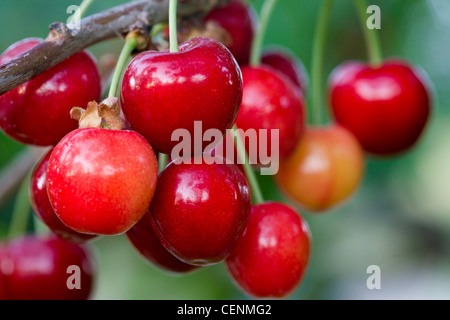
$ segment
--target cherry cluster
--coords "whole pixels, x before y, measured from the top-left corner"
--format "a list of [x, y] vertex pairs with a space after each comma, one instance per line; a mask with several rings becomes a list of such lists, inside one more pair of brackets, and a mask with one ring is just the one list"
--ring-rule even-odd
[[[226, 7], [214, 9], [202, 22], [211, 22], [228, 35], [223, 44], [209, 37], [196, 37], [187, 40], [178, 47], [178, 51], [145, 51], [136, 56], [125, 70], [121, 86], [120, 107], [114, 99], [100, 103], [100, 78], [94, 58], [86, 52], [81, 52], [32, 80], [0, 97], [0, 126], [7, 135], [25, 144], [52, 147], [33, 170], [30, 189], [32, 207], [37, 215], [56, 236], [46, 237], [30, 236], [7, 243], [0, 250], [0, 299], [29, 299], [44, 298], [83, 299], [89, 296], [95, 263], [85, 244], [99, 237], [126, 234], [132, 245], [152, 264], [170, 273], [186, 273], [225, 261], [230, 276], [243, 291], [254, 297], [287, 297], [298, 287], [306, 271], [310, 255], [311, 237], [307, 223], [294, 207], [283, 203], [263, 201], [249, 181], [248, 172], [235, 164], [208, 161], [209, 153], [188, 155], [195, 161], [163, 163], [161, 154], [169, 154], [176, 144], [171, 134], [182, 127], [194, 135], [194, 122], [201, 121], [203, 133], [210, 129], [219, 129], [224, 135], [229, 128], [279, 130], [280, 169], [274, 178], [282, 191], [296, 204], [312, 212], [321, 212], [340, 204], [355, 191], [364, 174], [364, 152], [374, 155], [391, 155], [405, 151], [415, 144], [427, 123], [431, 106], [429, 90], [421, 73], [404, 61], [388, 61], [376, 66], [353, 62], [345, 63], [334, 71], [329, 80], [330, 104], [335, 123], [325, 126], [305, 126], [305, 96], [309, 90], [304, 66], [287, 49], [279, 48], [263, 52], [259, 63], [250, 63], [251, 45], [256, 30], [255, 13], [240, 0], [233, 0]], [[0, 63], [5, 63], [40, 43], [40, 39], [26, 39], [11, 46], [0, 58]], [[82, 291], [67, 289], [67, 269], [71, 264], [82, 267]], [[252, 152], [247, 142], [247, 153]]]

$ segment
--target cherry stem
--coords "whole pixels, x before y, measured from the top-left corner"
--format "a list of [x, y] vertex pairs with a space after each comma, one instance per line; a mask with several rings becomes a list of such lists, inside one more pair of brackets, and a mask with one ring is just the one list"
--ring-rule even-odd
[[167, 165], [169, 158], [169, 156], [167, 154], [159, 153], [158, 158], [158, 166], [159, 172], [162, 172], [165, 168]]
[[30, 171], [24, 180], [21, 185], [18, 193], [16, 197], [13, 210], [9, 228], [8, 233], [8, 239], [11, 239], [17, 236], [25, 234], [27, 227], [28, 222], [31, 211], [31, 207], [29, 195], [29, 190], [31, 179], [32, 170]]
[[367, 10], [368, 6], [365, 0], [354, 0], [360, 19], [362, 28], [365, 35], [365, 39], [369, 57], [370, 63], [375, 66], [378, 66], [382, 64], [382, 60], [383, 58], [380, 40], [379, 37], [377, 29], [372, 29], [374, 30], [368, 28], [366, 23], [367, 19]]
[[[239, 134], [235, 134], [235, 144], [237, 149], [238, 155], [243, 165], [244, 170], [252, 192], [254, 201], [254, 204], [259, 204], [264, 202], [264, 198], [255, 173], [251, 165], [250, 165], [246, 150], [241, 136]], [[236, 132], [237, 128], [236, 125], [232, 129]]]
[[137, 47], [138, 41], [136, 36], [131, 36], [126, 38], [126, 42], [122, 49], [111, 81], [111, 85], [109, 91], [108, 97], [116, 97], [121, 76], [127, 64], [127, 62], [131, 54]]
[[326, 36], [328, 24], [334, 2], [334, 0], [324, 0], [324, 1], [320, 10], [315, 32], [312, 54], [311, 81], [311, 120], [312, 124], [317, 126], [322, 124], [323, 112], [324, 107], [322, 98], [323, 92], [322, 83], [324, 65], [324, 52], [326, 41]]
[[261, 65], [261, 59], [263, 42], [265, 37], [268, 26], [269, 21], [273, 11], [276, 5], [278, 0], [265, 0], [265, 1], [261, 10], [260, 17], [260, 25], [253, 41], [252, 45], [250, 61], [250, 65], [255, 67]]
[[177, 0], [170, 0], [169, 5], [169, 34], [170, 48], [170, 52], [174, 53], [179, 51], [178, 47], [177, 28]]
[[73, 15], [69, 21], [69, 23], [73, 23], [77, 22], [81, 19], [92, 4], [95, 1], [93, 0], [83, 0], [79, 7], [79, 11], [77, 16], [77, 14]]

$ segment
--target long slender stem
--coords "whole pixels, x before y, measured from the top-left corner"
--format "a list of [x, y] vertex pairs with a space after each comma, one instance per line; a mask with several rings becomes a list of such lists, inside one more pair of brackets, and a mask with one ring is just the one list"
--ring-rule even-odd
[[178, 47], [177, 30], [177, 0], [170, 0], [169, 5], [169, 34], [170, 48], [170, 52], [177, 52], [179, 51]]
[[95, 0], [83, 0], [79, 7], [79, 16], [76, 15], [72, 16], [69, 22], [72, 23], [78, 22], [85, 14], [94, 1]]
[[266, 33], [268, 25], [272, 12], [276, 5], [278, 0], [265, 0], [265, 1], [261, 10], [260, 19], [260, 25], [252, 44], [250, 63], [251, 66], [256, 66], [260, 65], [261, 61], [262, 46]]
[[[254, 200], [254, 204], [264, 203], [264, 198], [261, 191], [256, 175], [249, 162], [246, 150], [244, 144], [240, 135], [236, 133], [235, 138], [235, 142], [239, 158], [240, 158], [243, 163], [244, 170], [252, 192]], [[233, 130], [237, 130], [237, 126], [233, 126]]]
[[319, 15], [315, 33], [312, 54], [311, 90], [312, 94], [311, 99], [311, 120], [313, 125], [320, 125], [322, 121], [324, 107], [322, 98], [323, 94], [322, 82], [323, 72], [324, 52], [326, 41], [326, 34], [329, 20], [334, 2], [334, 0], [324, 0]]
[[108, 97], [116, 97], [121, 76], [124, 70], [129, 57], [138, 44], [136, 37], [128, 37], [122, 50], [120, 55], [113, 75], [109, 92]]
[[161, 153], [159, 153], [158, 158], [158, 168], [159, 172], [162, 172], [165, 168], [168, 162], [169, 158], [169, 156], [165, 154]]
[[8, 238], [11, 239], [15, 237], [23, 234], [26, 232], [27, 226], [31, 211], [31, 206], [29, 198], [29, 187], [31, 179], [31, 170], [27, 176], [22, 183], [18, 193], [14, 204], [14, 208], [8, 232]]
[[365, 39], [369, 57], [370, 62], [375, 66], [380, 65], [382, 62], [383, 57], [382, 52], [381, 46], [379, 38], [378, 31], [375, 29], [372, 30], [367, 27], [367, 10], [368, 6], [365, 0], [354, 0], [360, 19], [362, 28], [365, 35]]

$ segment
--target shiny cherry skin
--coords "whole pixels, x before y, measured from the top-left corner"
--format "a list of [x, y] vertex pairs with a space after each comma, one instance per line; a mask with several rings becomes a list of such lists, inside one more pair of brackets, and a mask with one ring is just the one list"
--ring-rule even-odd
[[[242, 104], [236, 122], [237, 127], [246, 131], [250, 129], [255, 129], [259, 140], [259, 129], [268, 129], [268, 138], [267, 151], [270, 156], [272, 136], [272, 129], [279, 129], [279, 154], [281, 158], [289, 156], [294, 150], [303, 132], [304, 126], [304, 106], [303, 97], [301, 91], [296, 88], [289, 79], [278, 71], [270, 67], [264, 66], [258, 67], [245, 67], [242, 69], [244, 85], [244, 90]], [[258, 158], [260, 163], [264, 163], [267, 159]], [[247, 143], [247, 151], [250, 150]], [[249, 154], [250, 158], [253, 154]], [[252, 156], [256, 159], [256, 155]]]
[[267, 50], [263, 52], [262, 59], [262, 64], [270, 66], [275, 69], [279, 71], [285, 75], [305, 94], [307, 89], [308, 83], [308, 79], [305, 68], [302, 62], [295, 57], [291, 52], [284, 48], [273, 48]]
[[223, 261], [234, 248], [244, 230], [250, 210], [250, 197], [247, 182], [241, 171], [233, 164], [207, 164], [208, 158], [205, 154], [205, 160], [197, 157], [191, 164], [171, 162], [160, 175], [156, 192], [150, 208], [153, 219], [155, 231], [165, 247], [178, 258], [186, 263], [200, 266], [213, 264]]
[[54, 148], [49, 161], [47, 173], [47, 189], [50, 201], [57, 215], [66, 226], [80, 233], [103, 235], [115, 235], [125, 233], [141, 219], [148, 209], [156, 187], [157, 175], [157, 159], [149, 143], [140, 135], [133, 131], [120, 131], [92, 128], [76, 130], [70, 133]]
[[247, 227], [236, 248], [226, 260], [226, 264], [229, 272], [236, 283], [248, 295], [259, 298], [284, 298], [290, 295], [299, 285], [306, 271], [310, 255], [310, 235], [309, 228], [305, 220], [292, 208], [284, 204], [272, 202], [252, 206]]
[[230, 43], [225, 44], [234, 56], [240, 65], [246, 65], [249, 61], [251, 49], [256, 27], [256, 15], [253, 9], [245, 4], [240, 0], [232, 0], [230, 3], [223, 7], [217, 8], [211, 11], [204, 19], [205, 22], [212, 21], [216, 23], [228, 33]]
[[[89, 101], [98, 100], [101, 94], [101, 86], [100, 77], [96, 62], [91, 55], [84, 51], [78, 53], [35, 78], [0, 96], [0, 128], [9, 136], [21, 143], [42, 146], [56, 145], [66, 134], [77, 128], [77, 122], [71, 119], [70, 110], [76, 106], [85, 107]], [[17, 43], [6, 50], [0, 58], [0, 64], [5, 63], [36, 46], [44, 40], [31, 37]]]
[[428, 121], [431, 109], [431, 98], [426, 79], [416, 68], [403, 61], [397, 60], [390, 60], [377, 67], [357, 62], [347, 62], [338, 67], [332, 74], [329, 81], [329, 87], [331, 102], [331, 108], [336, 122], [348, 129], [356, 136], [366, 151], [375, 155], [388, 155], [400, 153], [412, 147], [420, 137]]
[[280, 161], [280, 167], [276, 177], [278, 184], [288, 197], [303, 207], [314, 212], [320, 212], [331, 208], [341, 203], [352, 195], [359, 186], [364, 174], [364, 152], [357, 139], [346, 129], [338, 125], [331, 125], [326, 127], [315, 127], [307, 128], [299, 144], [293, 154], [289, 157]]
[[[93, 287], [95, 262], [91, 253], [86, 247], [67, 242], [55, 236], [46, 237], [28, 236], [11, 241], [4, 250], [1, 268], [7, 300], [85, 300], [89, 298]], [[69, 266], [75, 266], [79, 268], [80, 289], [68, 289], [68, 284], [76, 284], [70, 277], [76, 273]]]
[[132, 228], [126, 234], [132, 244], [145, 259], [153, 265], [156, 266], [162, 270], [170, 273], [179, 274], [184, 274], [197, 269], [197, 267], [183, 262], [170, 253], [162, 244], [155, 232], [152, 225], [153, 225], [151, 213], [147, 212], [141, 220]]
[[[237, 115], [242, 98], [242, 77], [239, 67], [231, 54], [223, 45], [216, 41], [208, 38], [193, 38], [180, 45], [178, 53], [147, 51], [137, 56], [128, 67], [125, 73], [122, 88], [121, 102], [124, 113], [134, 130], [142, 134], [150, 143], [157, 152], [170, 154], [172, 149], [179, 141], [172, 141], [172, 133], [178, 129], [187, 129], [194, 138], [194, 121], [201, 121], [203, 133], [210, 128], [218, 129], [223, 133], [232, 126]], [[205, 142], [204, 148], [210, 144]]]
[[69, 228], [61, 222], [52, 207], [47, 192], [47, 173], [48, 163], [53, 149], [51, 149], [40, 161], [35, 168], [32, 174], [30, 186], [30, 198], [32, 207], [35, 213], [46, 226], [55, 234], [67, 241], [75, 243], [83, 243], [96, 237], [95, 235], [81, 234]]

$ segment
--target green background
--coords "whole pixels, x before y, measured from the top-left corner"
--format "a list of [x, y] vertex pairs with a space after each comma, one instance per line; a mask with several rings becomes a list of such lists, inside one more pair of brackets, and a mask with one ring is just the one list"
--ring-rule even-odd
[[[430, 77], [435, 87], [435, 103], [431, 121], [419, 144], [412, 151], [398, 157], [385, 159], [368, 159], [364, 181], [357, 193], [342, 206], [325, 214], [313, 215], [300, 208], [301, 213], [309, 222], [313, 237], [313, 248], [311, 262], [303, 283], [291, 299], [427, 299], [450, 299], [450, 172], [448, 168], [450, 161], [450, 122], [448, 110], [450, 99], [450, 2], [446, 0], [377, 0], [368, 3], [380, 5], [382, 13], [382, 28], [380, 33], [385, 57], [402, 57], [422, 67]], [[98, 262], [98, 275], [93, 299], [246, 299], [229, 278], [223, 264], [209, 267], [184, 277], [174, 277], [161, 272], [144, 262], [124, 237], [104, 237], [93, 244]], [[29, 37], [46, 37], [50, 22], [67, 20], [66, 8], [78, 2], [73, 0], [1, 0], [0, 5], [0, 52], [16, 41]], [[282, 0], [276, 8], [268, 30], [266, 44], [282, 45], [292, 50], [310, 71], [312, 39], [320, 0]], [[350, 59], [366, 60], [366, 52], [358, 18], [351, 0], [337, 0], [334, 6], [327, 45], [325, 66], [326, 76], [342, 61]], [[0, 171], [4, 168], [23, 147], [0, 133]], [[372, 264], [381, 267], [381, 290], [368, 290], [366, 286], [366, 268]], [[98, 57], [109, 52], [119, 53], [121, 40], [113, 40], [90, 49]], [[12, 209], [14, 198], [0, 209], [0, 234], [5, 234]], [[270, 178], [263, 178], [262, 183], [266, 199], [281, 199]], [[97, 0], [87, 13], [94, 13], [124, 2], [117, 0]], [[262, 0], [254, 0], [254, 5], [259, 10]]]

